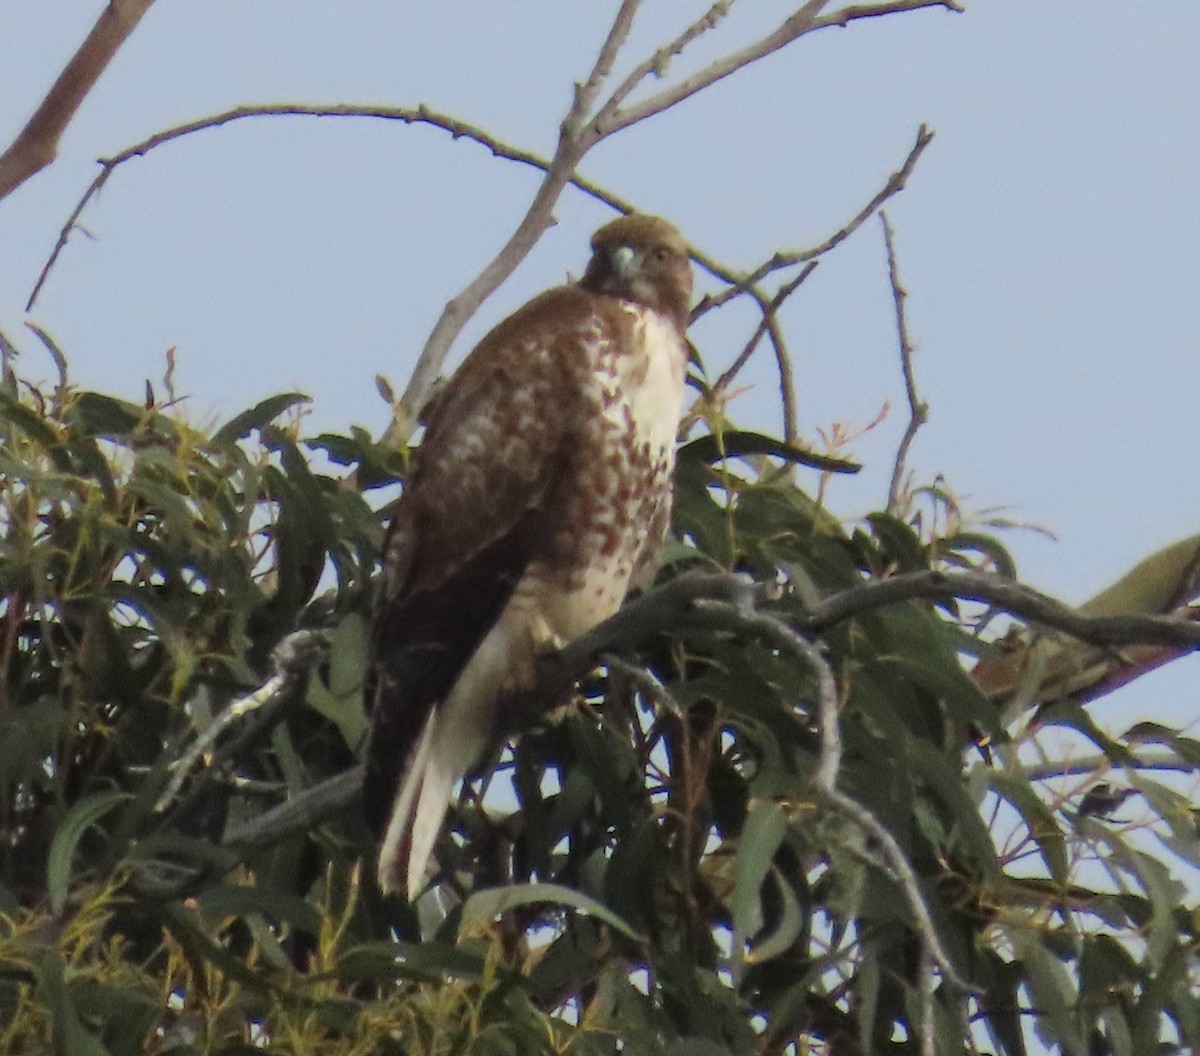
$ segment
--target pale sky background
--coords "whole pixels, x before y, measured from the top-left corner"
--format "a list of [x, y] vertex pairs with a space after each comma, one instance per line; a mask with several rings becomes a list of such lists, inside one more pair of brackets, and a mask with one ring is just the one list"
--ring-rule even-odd
[[[1080, 602], [1154, 548], [1200, 530], [1196, 469], [1200, 459], [1200, 2], [1189, 0], [970, 0], [963, 16], [933, 9], [822, 31], [596, 150], [582, 171], [645, 210], [669, 216], [695, 244], [734, 268], [751, 268], [776, 250], [817, 244], [865, 204], [905, 156], [922, 121], [938, 132], [905, 192], [891, 204], [920, 390], [933, 412], [909, 459], [924, 480], [942, 472], [970, 510], [996, 506], [1057, 533], [1058, 543], [1029, 532], [1006, 536], [1027, 583]], [[161, 377], [166, 348], [178, 348], [177, 383], [193, 420], [220, 420], [270, 394], [296, 388], [314, 397], [313, 431], [364, 424], [378, 434], [387, 419], [372, 378], [381, 370], [401, 385], [440, 309], [502, 244], [526, 208], [538, 175], [432, 129], [369, 121], [270, 117], [199, 134], [123, 166], [81, 219], [95, 241], [75, 235], [30, 318], [57, 337], [80, 383], [140, 400], [144, 379]], [[425, 104], [485, 128], [514, 145], [549, 154], [574, 81], [588, 71], [617, 3], [580, 0], [454, 0], [421, 4], [382, 0], [158, 0], [75, 119], [57, 162], [0, 204], [0, 327], [23, 348], [25, 372], [47, 374], [50, 366], [24, 325], [24, 301], [63, 221], [96, 172], [94, 161], [165, 127], [245, 102]], [[874, 221], [827, 258], [783, 314], [796, 364], [802, 435], [835, 422], [864, 424], [890, 399], [893, 415], [853, 449], [869, 470], [832, 491], [834, 509], [848, 517], [881, 506], [905, 411], [881, 235]], [[100, 0], [7, 0], [0, 16], [0, 140], [11, 141], [96, 17]], [[570, 189], [556, 211], [560, 222], [460, 339], [454, 361], [491, 325], [533, 293], [584, 267], [588, 234], [611, 214]], [[1144, 716], [1185, 725], [1198, 715], [1195, 658], [1172, 666], [1097, 707], [1119, 729]], [[744, 0], [697, 53], [697, 61], [741, 45], [775, 25], [798, 4]], [[641, 59], [708, 4], [648, 0], [621, 68]], [[778, 430], [778, 409], [768, 351], [732, 411], [744, 426]], [[748, 308], [694, 332], [714, 375], [738, 352], [754, 320]]]

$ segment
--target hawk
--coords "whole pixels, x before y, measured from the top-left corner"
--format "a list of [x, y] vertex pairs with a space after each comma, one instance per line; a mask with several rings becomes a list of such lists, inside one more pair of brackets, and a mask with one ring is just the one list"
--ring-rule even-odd
[[500, 707], [533, 683], [537, 659], [591, 629], [618, 609], [633, 578], [651, 562], [669, 523], [675, 438], [681, 414], [688, 352], [684, 336], [693, 288], [687, 245], [674, 227], [660, 218], [635, 213], [602, 226], [592, 238], [592, 257], [581, 280], [542, 293], [496, 327], [474, 349], [438, 397], [386, 536], [382, 575], [373, 623], [370, 689], [373, 719], [363, 798], [381, 843], [377, 876], [383, 892], [417, 896], [456, 783], [493, 744]]

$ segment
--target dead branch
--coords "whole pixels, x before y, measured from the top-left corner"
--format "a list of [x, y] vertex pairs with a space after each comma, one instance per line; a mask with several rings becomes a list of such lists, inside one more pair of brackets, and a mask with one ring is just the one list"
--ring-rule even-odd
[[407, 437], [415, 424], [429, 392], [456, 337], [481, 304], [513, 272], [551, 224], [553, 207], [582, 159], [598, 138], [594, 125], [587, 116], [604, 81], [608, 78], [621, 48], [627, 37], [641, 0], [624, 0], [587, 79], [576, 90], [572, 105], [561, 125], [558, 145], [526, 213], [502, 249], [467, 287], [445, 305], [419, 356], [407, 386], [397, 406], [390, 434], [395, 439]]
[[183, 755], [171, 764], [171, 777], [155, 804], [154, 811], [161, 813], [175, 800], [194, 766], [211, 751], [224, 733], [244, 718], [284, 699], [316, 662], [325, 656], [329, 643], [327, 635], [322, 631], [300, 630], [285, 637], [275, 649], [271, 659], [276, 672], [257, 689], [233, 702], [199, 735]]
[[222, 845], [230, 848], [267, 846], [316, 827], [333, 814], [352, 805], [360, 799], [364, 767], [359, 765], [292, 796], [277, 806], [228, 830], [222, 841]]
[[[584, 155], [601, 140], [665, 110], [748, 65], [787, 46], [814, 28], [846, 23], [860, 17], [888, 13], [884, 4], [877, 10], [849, 9], [823, 24], [816, 19], [830, 0], [809, 0], [769, 35], [712, 63], [704, 69], [626, 111], [619, 104], [647, 76], [658, 71], [662, 60], [658, 53], [635, 69], [636, 77], [627, 78], [593, 116], [587, 116], [601, 85], [610, 73], [638, 6], [637, 0], [626, 0], [620, 9], [589, 77], [576, 91], [572, 107], [562, 123], [557, 150], [526, 214], [502, 250], [460, 294], [448, 302], [421, 352], [408, 386], [398, 404], [391, 439], [408, 434], [456, 336], [481, 304], [521, 262], [549, 224], [555, 202]], [[675, 39], [680, 50], [718, 21], [719, 4]], [[951, 0], [897, 0], [892, 6], [897, 12], [935, 6], [957, 9]]]
[[[99, 159], [100, 171], [77, 203], [60, 231], [55, 245], [40, 273], [26, 305], [26, 312], [31, 310], [85, 208], [98, 194], [116, 169], [135, 158], [143, 157], [160, 147], [184, 137], [251, 118], [278, 117], [357, 118], [399, 122], [408, 125], [425, 125], [445, 131], [455, 140], [462, 139], [483, 146], [495, 157], [546, 172], [551, 162], [536, 154], [511, 145], [466, 122], [423, 105], [414, 108], [366, 105], [281, 103], [260, 105], [244, 105], [162, 130], [109, 157]], [[622, 212], [633, 211], [634, 207], [581, 176], [573, 175], [569, 182], [585, 193]]]
[[1181, 647], [1190, 651], [1200, 648], [1200, 624], [1187, 619], [1171, 616], [1143, 615], [1089, 616], [1019, 582], [991, 573], [930, 571], [901, 574], [887, 579], [870, 581], [835, 594], [808, 608], [799, 620], [798, 629], [806, 633], [819, 633], [838, 623], [869, 610], [912, 600], [968, 600], [990, 604], [1027, 622], [1044, 626], [1098, 646], [1115, 647], [1140, 644]]
[[1125, 770], [1194, 773], [1200, 770], [1200, 762], [1181, 755], [1167, 747], [1155, 745], [1154, 747], [1131, 747], [1129, 760], [1117, 762], [1111, 757], [1102, 753], [1094, 753], [1069, 759], [1045, 760], [1018, 764], [1020, 771], [1028, 781], [1037, 782], [1072, 777], [1089, 776], [1098, 778], [1114, 770], [1121, 771]]
[[[615, 92], [612, 107], [606, 106], [601, 113], [598, 129], [601, 136], [607, 136], [664, 111], [732, 74], [780, 50], [807, 33], [814, 27], [817, 17], [831, 0], [809, 0], [800, 9], [792, 14], [773, 32], [745, 47], [718, 59], [702, 70], [627, 110], [621, 109]], [[637, 81], [620, 86], [625, 95], [639, 82], [656, 68], [651, 60], [637, 69]]]
[[108, 0], [85, 40], [66, 65], [28, 122], [0, 158], [0, 201], [57, 157], [58, 144], [64, 131], [81, 104], [154, 0]]
[[[906, 187], [918, 160], [936, 134], [923, 123], [919, 128], [915, 142], [901, 166], [890, 175], [884, 185], [871, 201], [850, 220], [820, 244], [803, 250], [778, 252], [754, 270], [740, 277], [726, 280], [732, 284], [717, 294], [705, 296], [693, 310], [692, 320], [740, 295], [749, 292], [752, 287], [773, 272], [817, 259], [832, 250], [852, 234], [890, 199]], [[727, 276], [707, 268], [720, 279]]]
[[[384, 440], [400, 440], [411, 432], [455, 338], [483, 301], [513, 272], [551, 223], [553, 206], [569, 182], [619, 208], [623, 206], [574, 174], [582, 158], [600, 140], [672, 106], [742, 68], [784, 47], [812, 30], [872, 15], [929, 6], [956, 7], [950, 0], [912, 0], [870, 8], [853, 8], [818, 18], [830, 0], [810, 0], [783, 22], [775, 32], [712, 63], [703, 70], [625, 111], [620, 105], [647, 76], [661, 73], [665, 63], [718, 23], [729, 6], [719, 1], [670, 43], [640, 65], [612, 93], [604, 104], [596, 108], [597, 98], [627, 39], [641, 0], [623, 0], [588, 76], [576, 86], [572, 103], [561, 124], [557, 149], [549, 161], [505, 147], [479, 130], [421, 107], [416, 110], [295, 106], [240, 108], [160, 134], [101, 163], [103, 168], [67, 222], [31, 296], [30, 309], [86, 203], [98, 192], [116, 165], [177, 137], [244, 117], [286, 113], [325, 116], [372, 116], [432, 124], [489, 146], [495, 154], [539, 168], [544, 175], [527, 211], [502, 249], [462, 291], [445, 305], [417, 360]], [[796, 432], [789, 359], [779, 330], [770, 321], [767, 328], [779, 365], [789, 440]], [[742, 290], [754, 285], [697, 255], [697, 263]], [[759, 291], [753, 293], [764, 313], [770, 300]], [[899, 178], [901, 186], [916, 157], [911, 156]]]
[[909, 12], [928, 7], [940, 7], [956, 13], [964, 13], [964, 8], [955, 0], [889, 0], [881, 3], [857, 5], [846, 8], [820, 18], [818, 28], [825, 28], [830, 26], [845, 27], [853, 21], [899, 13]]
[[785, 301], [808, 277], [817, 266], [816, 260], [810, 262], [775, 294], [765, 306], [759, 301], [762, 317], [757, 328], [739, 355], [713, 386], [708, 395], [710, 399], [720, 397], [744, 367], [761, 341], [762, 337], [769, 334], [775, 351], [780, 380], [780, 390], [784, 421], [784, 440], [790, 444], [795, 443], [797, 431], [797, 418], [792, 365], [783, 336], [777, 321], [777, 313]]
[[634, 68], [626, 78], [610, 95], [598, 117], [598, 127], [604, 128], [617, 113], [621, 103], [634, 91], [641, 82], [651, 75], [660, 76], [664, 75], [670, 60], [678, 56], [692, 43], [714, 27], [727, 15], [733, 0], [718, 0], [706, 13], [682, 31], [677, 37]]
[[917, 395], [912, 359], [915, 350], [908, 332], [905, 309], [907, 294], [900, 281], [894, 247], [894, 233], [885, 212], [881, 210], [879, 214], [883, 230], [887, 257], [889, 280], [894, 304], [900, 357], [906, 395], [910, 413], [909, 419], [896, 451], [893, 470], [887, 498], [886, 510], [889, 514], [898, 515], [901, 508], [901, 495], [904, 488], [907, 454], [918, 431], [928, 421], [928, 407]]

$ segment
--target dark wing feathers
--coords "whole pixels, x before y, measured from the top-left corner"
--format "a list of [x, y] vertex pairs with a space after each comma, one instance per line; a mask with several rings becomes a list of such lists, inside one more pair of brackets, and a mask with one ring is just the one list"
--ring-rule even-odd
[[363, 792], [368, 817], [377, 832], [385, 828], [404, 763], [432, 707], [443, 699], [508, 600], [544, 533], [539, 531], [554, 483], [563, 478], [570, 456], [571, 426], [578, 417], [579, 386], [571, 379], [590, 299], [567, 287], [545, 293], [487, 335], [441, 393], [389, 531], [374, 624], [371, 681], [367, 695], [375, 713]]
[[403, 596], [382, 605], [375, 624], [373, 677], [375, 681], [373, 727], [364, 783], [364, 802], [369, 823], [380, 835], [386, 827], [401, 775], [401, 766], [417, 740], [430, 709], [447, 694], [464, 665], [501, 612], [529, 558], [529, 543], [539, 511], [531, 509], [511, 530], [480, 551], [440, 584], [438, 590]]

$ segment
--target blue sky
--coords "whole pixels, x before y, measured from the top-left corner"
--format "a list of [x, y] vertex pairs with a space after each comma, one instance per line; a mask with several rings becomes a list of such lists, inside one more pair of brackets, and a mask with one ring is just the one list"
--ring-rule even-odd
[[[971, 510], [1002, 505], [1009, 516], [1047, 526], [1060, 541], [1025, 532], [1008, 536], [1026, 581], [1073, 601], [1085, 599], [1151, 549], [1200, 530], [1196, 483], [1200, 389], [1200, 6], [1192, 0], [968, 0], [963, 16], [932, 9], [817, 33], [670, 112], [602, 144], [582, 171], [642, 208], [671, 217], [695, 244], [736, 269], [822, 240], [864, 204], [905, 156], [922, 121], [937, 131], [907, 190], [891, 205], [920, 389], [932, 412], [909, 457], [921, 479], [941, 472]], [[75, 236], [30, 318], [57, 336], [80, 383], [137, 398], [174, 346], [191, 417], [215, 420], [276, 391], [297, 388], [314, 396], [313, 428], [383, 427], [387, 413], [372, 380], [381, 371], [401, 385], [440, 309], [502, 244], [526, 208], [537, 176], [441, 132], [358, 120], [256, 119], [188, 138], [122, 167], [81, 219], [93, 239]], [[0, 204], [0, 326], [38, 362], [37, 342], [23, 332], [25, 299], [62, 223], [96, 171], [94, 161], [165, 127], [246, 102], [428, 103], [532, 151], [550, 152], [574, 80], [586, 73], [615, 5], [563, 0], [418, 4], [381, 0], [212, 0], [200, 6], [159, 0], [69, 127], [57, 162]], [[837, 512], [850, 516], [881, 505], [905, 410], [881, 236], [873, 222], [827, 258], [782, 314], [796, 362], [801, 432], [811, 438], [835, 421], [863, 425], [889, 400], [893, 413], [853, 449], [869, 470], [832, 493]], [[0, 136], [6, 143], [21, 126], [97, 15], [97, 0], [17, 1], [6, 6], [0, 49]], [[568, 190], [553, 230], [469, 327], [454, 355], [530, 294], [583, 267], [588, 234], [610, 214], [596, 203]], [[1186, 723], [1197, 713], [1196, 660], [1186, 661], [1101, 704], [1120, 727], [1146, 714]], [[780, 20], [792, 5], [744, 0], [697, 51], [697, 61], [745, 43]], [[648, 0], [626, 55], [630, 66], [708, 5]], [[776, 429], [779, 414], [769, 356], [763, 352], [732, 412], [744, 425]], [[713, 369], [733, 359], [754, 322], [745, 308], [695, 333]]]

